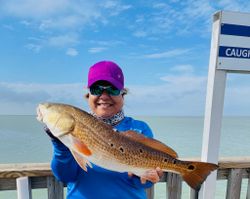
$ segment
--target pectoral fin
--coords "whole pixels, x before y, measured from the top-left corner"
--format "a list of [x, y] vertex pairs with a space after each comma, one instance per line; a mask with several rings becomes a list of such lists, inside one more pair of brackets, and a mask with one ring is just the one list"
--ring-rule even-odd
[[87, 172], [87, 167], [88, 165], [91, 169], [92, 167], [92, 166], [90, 162], [86, 159], [84, 158], [76, 152], [72, 150], [71, 151], [71, 152], [73, 156], [78, 164], [83, 170]]
[[72, 146], [75, 152], [76, 150], [77, 152], [86, 156], [90, 156], [92, 154], [90, 150], [87, 146], [87, 145], [83, 143], [83, 142], [76, 138], [72, 136]]
[[78, 139], [71, 135], [69, 136], [65, 136], [61, 137], [61, 139], [65, 145], [69, 147], [67, 148], [70, 148], [70, 150], [74, 158], [80, 167], [85, 171], [87, 171], [87, 166], [92, 167], [91, 163], [86, 159], [86, 157], [91, 155], [91, 152], [85, 144]]

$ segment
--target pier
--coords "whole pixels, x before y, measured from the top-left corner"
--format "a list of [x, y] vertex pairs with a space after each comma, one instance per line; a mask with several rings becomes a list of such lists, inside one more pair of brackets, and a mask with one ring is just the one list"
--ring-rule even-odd
[[[32, 199], [32, 189], [38, 189], [43, 188], [47, 189], [47, 199], [64, 199], [64, 184], [56, 180], [51, 171], [49, 163], [22, 163], [20, 164], [0, 164], [0, 191], [11, 190], [17, 190], [17, 195], [21, 198], [21, 192], [25, 192], [27, 194], [25, 199]], [[247, 199], [250, 199], [250, 157], [232, 157], [228, 158], [219, 158], [219, 168], [217, 172], [217, 180], [227, 180], [226, 195], [226, 199], [239, 199], [243, 197]], [[179, 175], [171, 173], [164, 173], [164, 175], [159, 183], [165, 183], [167, 192], [165, 197], [168, 199], [182, 199], [182, 183], [184, 183]], [[241, 196], [241, 187], [243, 178], [248, 180], [247, 191], [246, 196]], [[148, 199], [154, 199], [154, 187], [147, 190]], [[190, 199], [195, 199], [197, 194], [191, 188], [190, 193]], [[185, 159], [188, 160], [199, 160], [197, 159]]]

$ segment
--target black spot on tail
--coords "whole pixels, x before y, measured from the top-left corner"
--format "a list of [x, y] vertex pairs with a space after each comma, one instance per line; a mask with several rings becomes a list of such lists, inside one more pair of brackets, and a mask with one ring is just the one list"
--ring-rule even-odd
[[194, 170], [195, 168], [195, 166], [191, 165], [189, 165], [188, 168], [188, 170]]

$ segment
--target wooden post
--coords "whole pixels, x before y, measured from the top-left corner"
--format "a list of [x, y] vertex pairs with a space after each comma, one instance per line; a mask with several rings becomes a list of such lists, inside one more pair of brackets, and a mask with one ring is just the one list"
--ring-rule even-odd
[[[218, 162], [220, 140], [221, 122], [223, 113], [224, 97], [226, 81], [226, 73], [249, 73], [250, 69], [250, 57], [244, 57], [244, 55], [237, 55], [228, 53], [232, 48], [236, 51], [244, 49], [249, 49], [250, 38], [250, 13], [242, 13], [236, 12], [220, 11], [215, 14], [213, 20], [213, 26], [210, 53], [209, 70], [207, 88], [207, 92], [205, 114], [203, 135], [202, 154], [201, 161], [216, 163]], [[216, 171], [209, 175], [204, 183], [199, 194], [202, 199], [214, 199], [215, 193]]]
[[48, 199], [62, 199], [64, 198], [64, 194], [63, 189], [64, 188], [63, 183], [56, 180], [54, 176], [49, 176], [48, 178], [47, 176], [47, 181], [48, 195]]
[[[218, 48], [220, 28], [220, 13], [216, 13], [214, 17], [212, 36], [210, 54], [209, 69], [208, 76], [207, 91], [205, 113], [204, 121], [203, 138], [202, 149], [201, 160], [205, 162], [217, 163], [218, 161], [220, 141], [221, 128], [221, 124], [223, 112], [224, 101], [224, 97], [226, 81], [226, 71], [221, 70], [217, 70], [217, 64]], [[199, 194], [201, 199], [213, 199], [215, 195], [216, 181], [216, 171], [211, 174], [203, 184], [201, 190]]]
[[[208, 85], [207, 99], [204, 123], [203, 138], [202, 153], [201, 160], [204, 162], [218, 163], [219, 152], [220, 140], [221, 128], [223, 111], [224, 101], [224, 97], [226, 81], [226, 71], [215, 70], [209, 74]], [[215, 196], [216, 180], [217, 172], [215, 171], [209, 175], [206, 180], [203, 184], [200, 193], [201, 198], [206, 199], [213, 199]]]
[[247, 194], [246, 199], [250, 199], [250, 176], [249, 174], [248, 181]]
[[181, 199], [182, 182], [182, 180], [180, 176], [180, 175], [172, 173], [168, 173], [167, 178], [167, 184], [168, 198], [171, 199]]
[[227, 191], [226, 199], [240, 199], [241, 186], [242, 180], [242, 169], [231, 169], [228, 180]]
[[190, 193], [190, 199], [198, 199], [199, 192], [191, 188]]
[[146, 189], [147, 199], [154, 199], [154, 185], [150, 188]]
[[17, 198], [20, 199], [32, 199], [31, 188], [30, 181], [28, 177], [20, 177], [16, 179], [17, 191]]

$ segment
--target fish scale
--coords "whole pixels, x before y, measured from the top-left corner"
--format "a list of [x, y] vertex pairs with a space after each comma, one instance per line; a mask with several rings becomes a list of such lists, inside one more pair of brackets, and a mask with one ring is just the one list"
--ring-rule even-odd
[[87, 164], [91, 166], [91, 162], [103, 168], [118, 172], [130, 172], [142, 177], [147, 171], [159, 167], [164, 171], [168, 171], [180, 174], [185, 182], [194, 189], [199, 190], [201, 185], [209, 174], [214, 170], [218, 168], [218, 165], [210, 163], [202, 162], [184, 161], [177, 159], [177, 154], [174, 150], [157, 140], [146, 137], [134, 131], [118, 132], [114, 131], [112, 127], [100, 121], [81, 109], [70, 105], [54, 103], [42, 103], [37, 107], [38, 120], [42, 122], [49, 127], [53, 135], [62, 141], [71, 151], [75, 159], [82, 168], [87, 171]]

